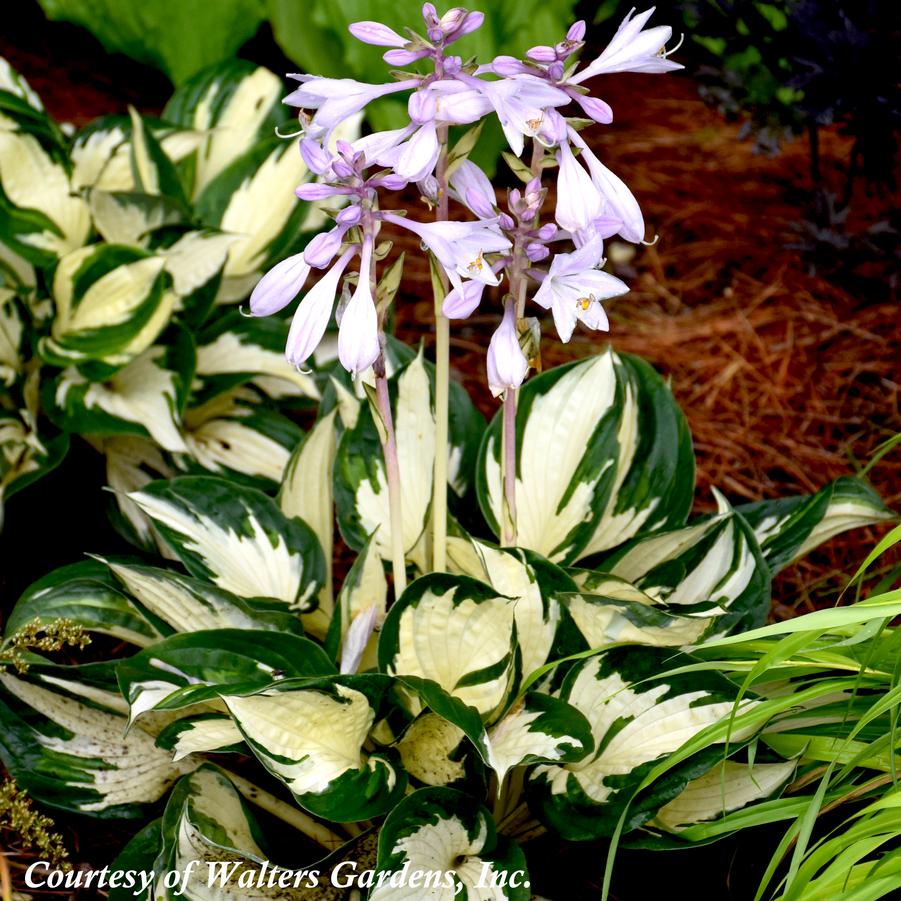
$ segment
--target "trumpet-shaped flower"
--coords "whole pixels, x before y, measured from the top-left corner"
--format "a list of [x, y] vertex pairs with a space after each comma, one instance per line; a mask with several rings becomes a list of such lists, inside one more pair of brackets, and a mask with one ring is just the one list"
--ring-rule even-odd
[[485, 173], [474, 163], [469, 160], [464, 160], [454, 172], [450, 179], [450, 196], [465, 205], [480, 218], [489, 219], [496, 215], [495, 207], [497, 203], [496, 195], [493, 186]]
[[358, 283], [341, 317], [338, 339], [338, 353], [340, 362], [349, 372], [356, 374], [369, 368], [376, 360], [380, 352], [377, 313], [372, 295], [369, 273], [371, 257], [371, 242], [367, 240], [363, 246]]
[[567, 142], [560, 145], [557, 155], [559, 169], [555, 218], [560, 227], [574, 234], [588, 228], [604, 211], [604, 199], [587, 172], [575, 158]]
[[293, 366], [301, 366], [312, 354], [321, 341], [327, 327], [334, 304], [340, 279], [348, 263], [357, 251], [359, 247], [352, 247], [345, 251], [329, 270], [303, 298], [294, 315], [289, 332], [286, 348], [286, 357]]
[[578, 319], [591, 330], [608, 330], [608, 320], [601, 302], [606, 299], [627, 293], [629, 289], [627, 285], [610, 274], [595, 269], [599, 253], [599, 240], [595, 240], [572, 253], [556, 255], [534, 298], [535, 302], [546, 309], [551, 309], [559, 337], [565, 343], [570, 340]]
[[528, 371], [528, 362], [521, 348], [517, 332], [515, 306], [512, 301], [507, 301], [502, 322], [490, 340], [487, 358], [487, 371], [489, 387], [495, 397], [505, 394], [508, 389], [516, 389], [521, 385]]
[[665, 46], [672, 34], [670, 26], [657, 26], [644, 31], [643, 28], [656, 8], [652, 7], [633, 18], [634, 9], [630, 11], [619, 27], [614, 37], [604, 51], [587, 66], [568, 80], [576, 85], [596, 75], [617, 72], [661, 73], [684, 68], [679, 64], [666, 59]]
[[304, 259], [303, 253], [299, 253], [285, 259], [264, 275], [254, 288], [249, 301], [251, 312], [254, 316], [266, 316], [276, 313], [290, 303], [302, 289], [309, 275], [311, 268]]
[[457, 290], [462, 290], [462, 278], [472, 279], [490, 285], [496, 285], [500, 282], [484, 255], [491, 253], [509, 251], [512, 243], [501, 233], [496, 220], [465, 222], [441, 221], [429, 223], [418, 223], [393, 214], [381, 214], [384, 219], [409, 230], [418, 235], [425, 246], [432, 252], [446, 271], [451, 282]]

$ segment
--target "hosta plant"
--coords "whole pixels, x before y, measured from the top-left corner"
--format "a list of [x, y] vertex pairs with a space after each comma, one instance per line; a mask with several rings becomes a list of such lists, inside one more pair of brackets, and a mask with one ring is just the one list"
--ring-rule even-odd
[[[317, 420], [296, 445], [276, 491], [228, 476], [192, 473], [145, 481], [122, 492], [122, 501], [154, 538], [138, 558], [93, 557], [50, 573], [24, 593], [5, 628], [0, 744], [4, 763], [24, 789], [48, 805], [86, 816], [131, 820], [135, 835], [114, 866], [156, 874], [139, 898], [303, 898], [356, 886], [376, 901], [420, 896], [529, 899], [528, 841], [545, 830], [572, 841], [640, 834], [686, 836], [685, 830], [778, 794], [800, 766], [797, 747], [762, 743], [775, 718], [766, 693], [699, 663], [705, 642], [763, 625], [775, 573], [835, 533], [891, 516], [864, 481], [844, 477], [814, 495], [733, 507], [718, 493], [716, 513], [691, 519], [695, 463], [687, 424], [663, 378], [642, 360], [609, 350], [525, 380], [539, 360], [539, 323], [524, 315], [527, 298], [550, 310], [560, 337], [568, 341], [577, 324], [606, 328], [602, 299], [627, 291], [623, 283], [601, 270], [603, 239], [615, 234], [640, 242], [645, 227], [632, 193], [593, 154], [579, 132], [585, 120], [559, 112], [572, 102], [597, 122], [610, 122], [609, 108], [581, 83], [608, 71], [662, 72], [674, 67], [663, 51], [669, 27], [644, 28], [649, 14], [626, 18], [607, 50], [582, 69], [570, 59], [583, 47], [584, 23], [575, 23], [559, 43], [478, 67], [446, 52], [456, 39], [482, 25], [481, 14], [424, 5], [425, 36], [366, 21], [352, 26], [360, 40], [385, 46], [391, 66], [426, 60], [431, 74], [404, 73], [382, 86], [302, 75], [288, 102], [300, 108], [301, 154], [320, 181], [296, 188], [303, 201], [342, 200], [327, 211], [335, 226], [273, 267], [252, 291], [250, 311], [264, 318], [288, 306], [317, 272], [294, 313], [287, 341], [288, 360], [309, 367], [338, 300], [337, 361], [308, 371], [319, 403]], [[388, 225], [413, 231], [430, 252], [438, 325], [436, 362], [385, 334], [386, 313], [398, 294], [402, 268], [379, 233]], [[503, 403], [488, 427], [467, 394], [448, 377], [449, 318], [467, 316], [503, 280], [506, 286], [487, 359], [488, 387]], [[485, 174], [466, 158], [479, 132], [449, 138], [450, 127], [497, 115], [510, 145], [509, 164], [525, 183], [502, 211]], [[373, 97], [403, 92], [412, 116], [407, 127], [349, 142], [334, 134]], [[416, 222], [395, 209], [391, 194], [412, 182], [434, 204], [437, 222]], [[49, 656], [45, 650], [87, 634], [109, 637], [91, 663]], [[548, 222], [541, 179], [557, 175], [557, 206]], [[280, 819], [308, 839], [281, 845]], [[450, 219], [451, 195], [475, 216]], [[178, 888], [162, 876], [184, 873]]]
[[[55, 124], [25, 80], [0, 59], [0, 409], [0, 503], [60, 462], [72, 435], [81, 435], [107, 456], [109, 485], [121, 493], [155, 476], [193, 471], [228, 473], [265, 487], [276, 483], [300, 432], [278, 408], [318, 395], [313, 381], [290, 366], [279, 353], [288, 329], [281, 321], [243, 318], [237, 309], [267, 266], [304, 242], [321, 221], [317, 210], [275, 190], [287, 180], [301, 182], [310, 176], [303, 159], [273, 133], [281, 121], [280, 80], [268, 70], [234, 62], [205, 72], [179, 88], [158, 120], [131, 114], [101, 118], [73, 134]], [[127, 531], [146, 543], [150, 528], [130, 504], [120, 502], [120, 514]], [[355, 122], [347, 122], [344, 136], [354, 136]]]

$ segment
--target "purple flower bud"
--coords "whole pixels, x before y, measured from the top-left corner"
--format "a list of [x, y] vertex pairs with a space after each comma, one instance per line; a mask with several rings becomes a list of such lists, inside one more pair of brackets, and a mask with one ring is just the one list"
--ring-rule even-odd
[[338, 152], [344, 159], [349, 161], [352, 160], [355, 152], [353, 145], [349, 142], [340, 138], [336, 143], [336, 148]]
[[511, 56], [502, 56], [495, 57], [491, 65], [491, 70], [496, 74], [502, 77], [510, 77], [530, 71], [521, 61]]
[[314, 236], [307, 245], [303, 253], [304, 259], [309, 265], [315, 268], [324, 268], [331, 262], [341, 245], [347, 226], [339, 225], [327, 232], [323, 232]]
[[393, 191], [402, 190], [408, 184], [408, 180], [399, 175], [391, 173], [373, 182], [373, 184], [377, 184], [385, 189]]
[[349, 193], [350, 189], [319, 183], [307, 183], [299, 186], [295, 190], [296, 196], [302, 200], [309, 201], [317, 201], [326, 199], [336, 195], [343, 195]]
[[547, 71], [550, 78], [554, 81], [559, 81], [562, 79], [564, 71], [564, 65], [562, 61], [557, 60], [549, 65]]
[[348, 29], [353, 36], [365, 43], [378, 46], [401, 47], [408, 41], [383, 23], [368, 21], [361, 21], [349, 25]]
[[548, 248], [543, 244], [537, 242], [533, 242], [526, 245], [525, 250], [528, 259], [532, 262], [538, 262], [548, 257], [550, 252]]
[[350, 227], [356, 224], [361, 220], [362, 212], [360, 205], [353, 204], [341, 210], [337, 215], [336, 220], [339, 225]]
[[461, 57], [457, 56], [446, 56], [444, 63], [444, 71], [446, 76], [454, 75], [460, 72], [462, 69], [463, 62]]
[[539, 45], [528, 50], [526, 54], [528, 58], [540, 63], [550, 63], [555, 62], [557, 58], [557, 54], [555, 49], [546, 45]]
[[584, 20], [579, 20], [570, 27], [566, 35], [566, 39], [572, 41], [583, 41], [586, 31], [586, 25]]
[[410, 96], [408, 103], [408, 111], [411, 121], [417, 124], [422, 124], [434, 119], [437, 112], [437, 106], [436, 99], [433, 93], [427, 89], [424, 90], [414, 91]]
[[498, 224], [501, 229], [507, 231], [512, 230], [515, 226], [514, 220], [506, 213], [501, 212], [499, 215]]
[[254, 316], [268, 316], [282, 309], [294, 299], [302, 288], [310, 272], [310, 267], [305, 261], [302, 254], [296, 254], [280, 262], [258, 282], [250, 297], [250, 309]]
[[468, 13], [461, 24], [453, 35], [452, 40], [456, 40], [476, 30], [481, 27], [484, 21], [484, 14], [479, 11], [473, 11]]
[[472, 189], [468, 189], [465, 194], [466, 205], [481, 218], [492, 218], [496, 215], [493, 207], [479, 191]]
[[437, 22], [438, 18], [436, 8], [433, 3], [427, 2], [422, 5], [422, 17], [427, 24]]
[[542, 241], [546, 242], [554, 239], [557, 233], [557, 226], [553, 223], [546, 223], [536, 233], [537, 237]]
[[567, 39], [555, 45], [555, 53], [558, 62], [565, 60], [584, 46], [584, 42], [569, 40]]
[[444, 33], [439, 24], [434, 26], [430, 26], [427, 30], [427, 35], [430, 41], [437, 44], [441, 42], [444, 38]]
[[581, 95], [575, 95], [575, 100], [582, 108], [585, 113], [595, 121], [604, 124], [610, 124], [613, 120], [613, 113], [611, 107], [603, 101], [597, 98]]
[[468, 12], [463, 7], [454, 7], [447, 11], [441, 18], [439, 24], [446, 35], [449, 35], [456, 31], [462, 24]]
[[508, 197], [508, 203], [511, 209], [515, 211], [522, 205], [522, 192], [517, 188], [509, 190]]
[[429, 174], [416, 184], [422, 196], [432, 202], [437, 202], [439, 189], [438, 182], [434, 175]]
[[462, 290], [454, 289], [446, 297], [442, 306], [442, 314], [449, 319], [464, 319], [469, 317], [479, 305], [486, 285], [478, 281], [467, 281], [463, 283]]
[[332, 170], [338, 178], [347, 178], [353, 176], [355, 173], [353, 166], [341, 158], [336, 158], [332, 164]]
[[539, 133], [546, 143], [550, 145], [555, 145], [560, 143], [566, 141], [568, 134], [568, 127], [565, 119], [556, 109], [547, 109], [545, 113]]
[[429, 55], [430, 50], [426, 49], [415, 51], [411, 51], [403, 49], [390, 50], [383, 54], [383, 60], [391, 66], [406, 66]]
[[528, 371], [529, 365], [520, 346], [516, 325], [515, 305], [508, 300], [502, 322], [490, 340], [487, 361], [487, 368], [489, 387], [495, 397], [504, 394], [508, 388], [518, 388], [522, 383]]
[[331, 166], [331, 158], [327, 151], [316, 141], [309, 139], [304, 139], [300, 141], [300, 152], [306, 164], [312, 172], [318, 175], [325, 175], [329, 170]]

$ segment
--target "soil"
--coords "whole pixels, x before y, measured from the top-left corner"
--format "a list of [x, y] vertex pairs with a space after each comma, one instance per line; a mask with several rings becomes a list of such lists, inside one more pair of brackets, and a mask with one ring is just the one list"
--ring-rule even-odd
[[[630, 294], [610, 305], [610, 336], [580, 332], [564, 347], [545, 321], [544, 366], [592, 354], [609, 339], [617, 349], [644, 356], [671, 380], [673, 390], [690, 423], [698, 462], [697, 512], [711, 510], [713, 485], [735, 502], [813, 492], [839, 475], [856, 472], [879, 444], [901, 430], [896, 258], [871, 253], [857, 241], [834, 253], [804, 254], [798, 245], [810, 242], [811, 197], [806, 145], [799, 140], [772, 159], [755, 154], [739, 129], [703, 104], [689, 75], [681, 73], [661, 79], [640, 75], [612, 76], [604, 82], [604, 97], [615, 109], [615, 123], [586, 133], [600, 158], [631, 186], [658, 241], [619, 263], [616, 271], [634, 287]], [[120, 56], [109, 56], [84, 30], [43, 20], [36, 6], [25, 5], [14, 21], [5, 21], [0, 51], [30, 81], [54, 117], [79, 125], [132, 104], [145, 113], [159, 113], [170, 89], [163, 77]], [[79, 548], [108, 552], [124, 550], [97, 500], [104, 476], [95, 454], [78, 446], [58, 471], [9, 503], [0, 556], [18, 566], [0, 568], [1, 603], [11, 605], [22, 586], [53, 567], [77, 558], [70, 535], [79, 535]], [[872, 528], [840, 537], [781, 575], [774, 587], [773, 617], [782, 618], [835, 601], [836, 593], [881, 532]], [[663, 858], [669, 876], [693, 881], [695, 898], [748, 898], [775, 842], [757, 843], [747, 834], [741, 839]], [[485, 383], [484, 354], [498, 317], [487, 302], [480, 314], [452, 328], [453, 375], [464, 383], [487, 416], [497, 409]], [[546, 848], [535, 888], [551, 895], [553, 872], [567, 871], [573, 898], [596, 896], [604, 848]], [[432, 304], [427, 270], [413, 263], [399, 301], [396, 332], [406, 341], [431, 343]], [[899, 197], [857, 183], [846, 234], [859, 234], [890, 217]], [[77, 857], [103, 866], [120, 843], [119, 827], [84, 830], [62, 818], [60, 825]], [[631, 901], [659, 888], [659, 875], [639, 852], [625, 852], [614, 880], [613, 896]], [[827, 128], [820, 139], [825, 182], [840, 195], [849, 141]], [[901, 452], [873, 467], [870, 480], [889, 504], [901, 509]], [[248, 47], [246, 54], [280, 72], [290, 69], [265, 32]], [[415, 245], [398, 235], [397, 250]]]

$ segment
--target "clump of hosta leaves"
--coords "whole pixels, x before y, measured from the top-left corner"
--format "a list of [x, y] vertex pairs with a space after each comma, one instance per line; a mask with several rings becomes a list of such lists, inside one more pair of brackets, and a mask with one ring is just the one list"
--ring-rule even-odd
[[[104, 117], [73, 133], [54, 122], [25, 80], [0, 60], [0, 503], [61, 462], [72, 435], [81, 435], [106, 456], [109, 485], [120, 493], [135, 489], [151, 478], [198, 471], [226, 474], [263, 488], [276, 484], [300, 433], [279, 408], [318, 395], [314, 383], [282, 358], [287, 324], [242, 318], [237, 307], [271, 264], [304, 245], [310, 231], [318, 228], [318, 210], [278, 188], [310, 178], [302, 157], [273, 131], [281, 121], [281, 80], [268, 70], [234, 61], [197, 75], [178, 89], [158, 120], [130, 113]], [[119, 520], [131, 538], [145, 545], [153, 539], [148, 523], [127, 500], [119, 499]]]
[[[687, 425], [665, 382], [646, 362], [610, 351], [539, 375], [522, 388], [516, 418], [519, 547], [500, 547], [500, 414], [487, 428], [462, 388], [453, 388], [448, 477], [452, 513], [447, 572], [432, 572], [430, 524], [435, 376], [421, 354], [391, 340], [387, 347], [388, 382], [404, 496], [403, 542], [410, 585], [393, 603], [385, 564], [393, 552], [384, 463], [367, 391], [340, 368], [314, 375], [321, 398], [318, 420], [298, 444], [277, 494], [214, 475], [185, 475], [144, 483], [127, 498], [148, 521], [164, 554], [131, 559], [90, 558], [51, 573], [28, 589], [12, 612], [6, 633], [62, 617], [122, 642], [115, 658], [64, 667], [32, 654], [27, 674], [0, 673], [0, 750], [11, 773], [42, 803], [86, 816], [131, 819], [135, 836], [115, 865], [162, 872], [198, 861], [186, 897], [206, 897], [207, 860], [236, 863], [221, 898], [312, 898], [309, 886], [244, 889], [240, 877], [270, 858], [263, 824], [276, 815], [305, 834], [277, 867], [319, 872], [322, 886], [339, 861], [353, 861], [372, 900], [412, 897], [389, 878], [402, 870], [432, 873], [448, 899], [460, 884], [475, 898], [482, 878], [497, 886], [490, 897], [527, 899], [528, 840], [546, 830], [572, 841], [624, 834], [686, 845], [741, 827], [738, 817], [717, 833], [722, 815], [778, 795], [795, 774], [820, 765], [775, 713], [803, 708], [806, 696], [786, 697], [782, 683], [742, 687], [741, 670], [698, 666], [705, 640], [762, 626], [769, 608], [771, 579], [779, 570], [837, 532], [891, 516], [864, 481], [844, 477], [813, 495], [733, 507], [720, 495], [718, 513], [690, 520], [695, 464]], [[356, 559], [340, 587], [331, 585], [334, 519]], [[159, 884], [154, 898], [175, 897]]]

